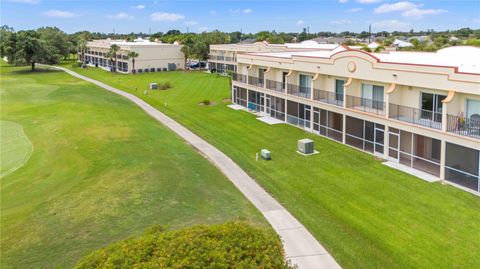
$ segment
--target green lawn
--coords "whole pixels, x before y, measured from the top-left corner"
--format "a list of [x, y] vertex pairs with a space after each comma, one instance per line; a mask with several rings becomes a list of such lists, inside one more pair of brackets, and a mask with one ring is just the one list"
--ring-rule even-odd
[[263, 226], [267, 225], [262, 216], [222, 174], [202, 156], [167, 129], [145, 114], [142, 110], [123, 98], [61, 72], [27, 72], [28, 68], [13, 68], [2, 65], [0, 83], [1, 93], [1, 164], [2, 170], [22, 164], [25, 156], [31, 148], [25, 146], [30, 139], [34, 149], [30, 159], [16, 171], [1, 178], [1, 268], [68, 268], [84, 255], [118, 240], [143, 233], [149, 226], [156, 225], [171, 229], [202, 223], [220, 223], [241, 217]]
[[[229, 97], [229, 83], [227, 78], [210, 74], [177, 72], [128, 75], [113, 74], [92, 67], [86, 70], [72, 68], [78, 72], [140, 96], [154, 106], [178, 121], [225, 152], [293, 213], [333, 255], [344, 268], [480, 268], [480, 198], [447, 185], [429, 183], [385, 166], [370, 155], [285, 124], [270, 126], [255, 119], [254, 115], [229, 109], [224, 99]], [[301, 138], [312, 138], [321, 154], [305, 157], [295, 154], [296, 141]], [[150, 82], [162, 83], [168, 81], [174, 86], [171, 90], [150, 92], [144, 97], [143, 92]], [[255, 161], [255, 155], [262, 147], [272, 151], [273, 161]], [[201, 106], [197, 104], [206, 99], [213, 101], [214, 106]]]
[[2, 177], [14, 172], [26, 163], [30, 156], [33, 150], [32, 144], [24, 132], [22, 126], [14, 122], [4, 121], [0, 120], [0, 156], [2, 156], [0, 166], [0, 175]]

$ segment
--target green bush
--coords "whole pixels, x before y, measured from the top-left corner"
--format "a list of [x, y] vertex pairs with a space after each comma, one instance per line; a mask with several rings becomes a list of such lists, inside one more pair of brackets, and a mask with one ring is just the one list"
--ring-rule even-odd
[[211, 104], [210, 100], [203, 100], [202, 103], [207, 106]]
[[73, 68], [81, 67], [82, 65], [82, 63], [80, 62], [76, 62], [71, 65]]
[[94, 252], [83, 258], [76, 264], [75, 268], [214, 268], [292, 268], [285, 262], [283, 248], [278, 236], [273, 231], [262, 228], [256, 228], [244, 221], [215, 225], [201, 225], [179, 230], [164, 232], [157, 228], [152, 229], [141, 237], [121, 241], [103, 249]]
[[162, 83], [159, 84], [159, 89], [162, 90], [166, 90], [170, 88], [171, 88], [171, 86], [170, 82], [166, 81], [168, 82]]

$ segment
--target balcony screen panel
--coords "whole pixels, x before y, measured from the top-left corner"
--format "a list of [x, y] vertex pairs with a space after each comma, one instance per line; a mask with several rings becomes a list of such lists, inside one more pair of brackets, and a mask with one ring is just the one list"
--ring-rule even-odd
[[363, 138], [363, 129], [364, 121], [353, 117], [347, 116], [346, 121], [346, 133], [357, 137], [359, 138]]
[[402, 130], [400, 134], [400, 150], [405, 153], [410, 154], [412, 153], [412, 133], [408, 132]]
[[477, 176], [479, 176], [479, 157], [480, 151], [473, 149], [454, 144], [450, 143], [447, 143], [446, 152], [446, 166]]
[[298, 117], [298, 103], [291, 101], [288, 100], [287, 103], [287, 114], [293, 116]]

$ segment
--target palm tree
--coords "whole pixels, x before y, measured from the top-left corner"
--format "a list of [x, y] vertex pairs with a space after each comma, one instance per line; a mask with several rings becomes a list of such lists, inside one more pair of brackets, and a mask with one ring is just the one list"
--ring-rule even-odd
[[118, 45], [114, 44], [112, 45], [111, 45], [108, 53], [110, 54], [110, 58], [114, 57], [114, 63], [112, 71], [115, 72], [116, 72], [117, 66], [117, 53], [120, 48]]
[[78, 42], [77, 46], [77, 50], [81, 53], [81, 60], [83, 64], [85, 61], [85, 52], [87, 49], [87, 41], [82, 36]]
[[132, 73], [136, 74], [135, 73], [135, 57], [136, 59], [139, 55], [138, 53], [134, 51], [130, 51], [127, 56], [132, 59]]

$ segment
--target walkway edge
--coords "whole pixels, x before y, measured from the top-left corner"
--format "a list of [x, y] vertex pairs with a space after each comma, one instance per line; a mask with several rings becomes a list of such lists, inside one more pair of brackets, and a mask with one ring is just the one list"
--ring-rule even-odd
[[221, 171], [264, 216], [274, 229], [280, 236], [283, 242], [286, 255], [286, 258], [301, 269], [313, 269], [326, 268], [339, 269], [341, 268], [329, 253], [325, 249], [301, 223], [294, 217], [279, 203], [262, 188], [253, 179], [225, 154], [198, 136], [169, 117], [157, 110], [149, 104], [136, 96], [110, 86], [106, 84], [79, 74], [66, 68], [39, 64], [45, 67], [61, 70], [73, 76], [94, 84], [104, 89], [127, 98], [141, 108], [149, 115], [170, 129], [205, 156]]

